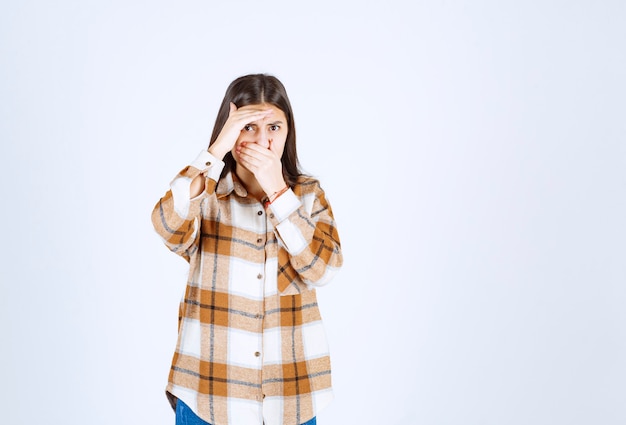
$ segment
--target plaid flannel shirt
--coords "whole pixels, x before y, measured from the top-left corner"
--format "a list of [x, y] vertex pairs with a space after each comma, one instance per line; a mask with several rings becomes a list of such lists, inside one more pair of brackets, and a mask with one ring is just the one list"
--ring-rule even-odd
[[[302, 176], [293, 188], [284, 193], [265, 209], [260, 202], [250, 196], [232, 172], [219, 179], [224, 163], [204, 151], [172, 181], [170, 189], [154, 208], [152, 216], [153, 225], [169, 249], [185, 258], [190, 266], [186, 290], [179, 309], [179, 334], [166, 391], [172, 402], [173, 396], [182, 400], [203, 419], [213, 425], [296, 425], [308, 421], [332, 400], [330, 360], [326, 338], [319, 311], [314, 287], [327, 283], [342, 264], [340, 243], [331, 208], [317, 180]], [[200, 174], [205, 174], [205, 192], [190, 200], [190, 182]]]

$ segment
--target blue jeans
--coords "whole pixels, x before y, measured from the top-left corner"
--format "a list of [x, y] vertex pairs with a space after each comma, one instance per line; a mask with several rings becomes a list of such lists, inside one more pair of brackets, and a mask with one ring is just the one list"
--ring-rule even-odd
[[[196, 415], [185, 403], [178, 399], [176, 406], [176, 425], [210, 425], [209, 423], [203, 420]], [[307, 422], [301, 425], [316, 425], [316, 417]]]

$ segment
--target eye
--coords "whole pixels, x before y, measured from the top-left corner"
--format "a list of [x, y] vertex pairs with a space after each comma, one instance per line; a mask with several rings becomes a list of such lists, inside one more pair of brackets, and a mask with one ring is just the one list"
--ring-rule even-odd
[[279, 130], [281, 126], [274, 124], [270, 126], [270, 131], [275, 132]]
[[254, 130], [254, 129], [253, 125], [249, 124], [246, 124], [243, 129], [245, 131], [249, 132]]

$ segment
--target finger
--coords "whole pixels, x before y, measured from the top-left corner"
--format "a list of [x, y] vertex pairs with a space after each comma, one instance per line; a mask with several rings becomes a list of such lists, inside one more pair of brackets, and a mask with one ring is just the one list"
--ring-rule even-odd
[[230, 102], [229, 105], [229, 117], [233, 112], [237, 111], [237, 106], [232, 102]]
[[257, 171], [262, 166], [263, 162], [262, 160], [253, 156], [244, 154], [240, 154], [239, 159], [243, 165], [251, 171]]
[[271, 109], [261, 108], [243, 109], [241, 108], [237, 110], [238, 112], [238, 116], [243, 119], [244, 118], [250, 119], [251, 118], [258, 118], [256, 119], [266, 118], [272, 116], [275, 112]]
[[262, 156], [258, 152], [247, 150], [243, 150], [238, 152], [239, 158], [247, 163], [253, 164], [258, 166], [267, 161], [267, 159]]
[[270, 151], [269, 149], [262, 146], [256, 143], [243, 142], [239, 148], [240, 150], [249, 155], [255, 156], [261, 158], [268, 159], [276, 155], [275, 153]]
[[278, 149], [278, 144], [274, 143], [273, 139], [268, 139], [268, 143], [269, 145], [268, 150], [274, 158], [278, 159], [280, 162], [282, 155], [282, 154]]

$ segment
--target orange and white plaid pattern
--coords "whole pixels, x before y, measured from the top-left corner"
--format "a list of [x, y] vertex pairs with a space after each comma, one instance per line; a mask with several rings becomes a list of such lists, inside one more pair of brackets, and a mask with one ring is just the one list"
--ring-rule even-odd
[[[166, 392], [181, 399], [206, 421], [214, 425], [297, 425], [308, 421], [332, 400], [330, 361], [327, 342], [316, 299], [315, 287], [327, 283], [342, 264], [340, 242], [330, 206], [317, 180], [302, 176], [295, 186], [283, 194], [265, 209], [261, 203], [251, 197], [233, 173], [219, 179], [224, 163], [204, 151], [172, 181], [170, 190], [156, 204], [152, 216], [154, 227], [169, 249], [185, 258], [189, 262], [190, 270], [184, 297], [180, 305], [179, 334]], [[201, 173], [206, 176], [205, 191], [199, 197], [189, 200], [190, 182]]]

